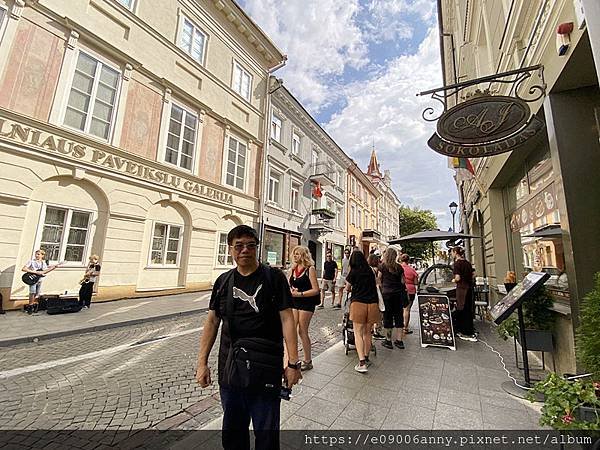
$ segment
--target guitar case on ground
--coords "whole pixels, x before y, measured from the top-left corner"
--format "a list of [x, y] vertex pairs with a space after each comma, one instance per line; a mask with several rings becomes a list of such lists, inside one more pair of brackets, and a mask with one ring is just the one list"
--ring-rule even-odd
[[47, 314], [51, 315], [58, 314], [78, 312], [82, 309], [82, 305], [80, 305], [78, 297], [74, 296], [46, 296]]

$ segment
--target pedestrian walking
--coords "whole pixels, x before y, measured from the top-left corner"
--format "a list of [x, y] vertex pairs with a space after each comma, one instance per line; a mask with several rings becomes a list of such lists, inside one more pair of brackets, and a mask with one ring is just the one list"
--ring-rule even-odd
[[[371, 252], [367, 258], [367, 262], [375, 274], [377, 287], [381, 291], [380, 281], [378, 276], [379, 274], [379, 269], [381, 258], [378, 253], [377, 255], [378, 249], [374, 248], [372, 254]], [[383, 317], [382, 312], [382, 305], [378, 301], [379, 313], [379, 320], [373, 324], [372, 335], [373, 339], [383, 340], [385, 337], [382, 333], [382, 321]]]
[[338, 268], [337, 263], [333, 259], [332, 254], [329, 250], [326, 254], [326, 259], [324, 263], [323, 275], [321, 293], [321, 299], [318, 308], [324, 308], [324, 302], [327, 291], [331, 291], [332, 297], [331, 303], [333, 307], [335, 304], [335, 281], [337, 277], [338, 272]]
[[358, 355], [359, 361], [355, 368], [357, 372], [364, 373], [368, 372], [367, 364], [369, 363], [368, 356], [371, 349], [372, 343], [371, 331], [373, 324], [379, 320], [378, 297], [376, 287], [376, 278], [362, 251], [357, 250], [352, 253], [350, 260], [350, 271], [346, 280], [346, 287], [347, 291], [352, 293], [350, 309], [350, 319], [353, 323], [356, 347]]
[[403, 309], [408, 303], [408, 298], [404, 278], [404, 272], [402, 267], [398, 262], [398, 253], [394, 248], [390, 247], [383, 253], [383, 261], [380, 267], [380, 277], [385, 310], [383, 313], [383, 318], [385, 333], [385, 341], [381, 344], [385, 347], [391, 349], [395, 346], [400, 349], [406, 348], [403, 341], [404, 333]]
[[22, 267], [22, 271], [39, 277], [35, 283], [29, 285], [29, 295], [27, 312], [30, 314], [37, 312], [38, 300], [41, 294], [43, 277], [58, 267], [58, 265], [48, 265], [45, 260], [46, 252], [42, 249], [37, 249], [34, 254], [34, 258], [30, 260]]
[[410, 315], [413, 303], [416, 296], [417, 288], [419, 279], [418, 274], [414, 268], [409, 264], [410, 256], [406, 254], [401, 254], [401, 264], [403, 271], [408, 299], [408, 303], [406, 307], [404, 307], [404, 334], [411, 334], [414, 332], [409, 328], [410, 320]]
[[99, 256], [95, 254], [89, 257], [89, 262], [85, 272], [84, 276], [80, 282], [81, 286], [79, 292], [79, 304], [85, 309], [89, 309], [91, 305], [91, 300], [93, 293], [93, 289], [101, 269], [101, 265], [99, 263]]
[[339, 271], [339, 275], [336, 282], [336, 286], [338, 289], [338, 303], [334, 306], [341, 309], [341, 304], [343, 300], [346, 278], [349, 272], [350, 268], [350, 256], [351, 252], [349, 247], [344, 250], [344, 255], [341, 264], [341, 271]]
[[474, 305], [473, 298], [473, 268], [469, 261], [465, 259], [464, 249], [460, 247], [454, 247], [452, 251], [454, 259], [453, 273], [454, 275], [453, 280], [456, 284], [456, 307], [453, 316], [453, 320], [458, 337], [464, 340], [476, 342], [477, 339], [474, 333], [473, 314]]
[[[280, 397], [282, 381], [290, 388], [301, 378], [297, 350], [297, 337], [292, 310], [292, 299], [285, 275], [278, 269], [260, 264], [257, 258], [258, 235], [254, 229], [244, 224], [234, 228], [228, 233], [227, 240], [230, 254], [237, 266], [218, 277], [213, 287], [208, 313], [200, 341], [196, 379], [203, 388], [212, 383], [208, 358], [215, 341], [221, 321], [223, 321], [218, 358], [218, 379], [223, 410], [222, 443], [224, 449], [250, 449], [249, 425], [252, 420], [256, 449], [279, 449]], [[283, 355], [283, 338], [287, 349], [288, 361], [284, 370]]]
[[303, 350], [303, 360], [301, 364], [301, 369], [305, 371], [313, 368], [312, 360], [311, 343], [309, 332], [310, 322], [315, 311], [315, 307], [320, 303], [320, 294], [314, 262], [307, 247], [301, 246], [296, 246], [292, 252], [293, 264], [288, 277], [289, 283], [291, 289], [293, 314], [296, 326]]

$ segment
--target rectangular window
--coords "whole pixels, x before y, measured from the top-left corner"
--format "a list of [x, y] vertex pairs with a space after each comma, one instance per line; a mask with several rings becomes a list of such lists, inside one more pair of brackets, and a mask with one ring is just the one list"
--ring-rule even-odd
[[80, 52], [74, 73], [64, 120], [65, 125], [107, 140], [113, 124], [120, 75], [118, 71], [97, 60], [84, 52]]
[[359, 229], [362, 225], [362, 212], [361, 208], [358, 208], [357, 215], [357, 220], [356, 224]]
[[219, 233], [219, 240], [217, 258], [217, 265], [222, 266], [232, 266], [233, 262], [232, 258], [228, 250], [227, 237], [227, 233]]
[[128, 9], [132, 11], [133, 11], [135, 3], [135, 0], [117, 0], [117, 1]]
[[339, 228], [343, 227], [343, 217], [344, 211], [342, 206], [338, 206], [337, 208], [336, 221], [336, 226]]
[[203, 65], [204, 61], [205, 48], [207, 39], [206, 35], [194, 24], [186, 18], [184, 18], [180, 42], [179, 46], [187, 53], [198, 62]]
[[152, 241], [151, 256], [150, 260], [152, 265], [177, 265], [182, 235], [182, 227], [173, 225], [159, 223], [155, 223]]
[[244, 191], [245, 173], [247, 153], [247, 148], [245, 144], [230, 136], [229, 139], [226, 173], [226, 184]]
[[166, 146], [165, 157], [165, 162], [175, 165], [187, 170], [192, 170], [198, 120], [196, 115], [172, 103]]
[[356, 224], [356, 209], [354, 205], [351, 205], [351, 215], [350, 220], [351, 218], [351, 224], [354, 225]]
[[291, 150], [293, 155], [299, 155], [300, 153], [301, 138], [298, 134], [294, 132], [292, 135], [292, 148]]
[[281, 133], [282, 123], [281, 119], [274, 115], [272, 115], [271, 128], [271, 138], [279, 142], [281, 141]]
[[364, 220], [364, 229], [369, 229], [369, 216], [367, 212], [368, 211], [365, 211]]
[[1, 29], [3, 24], [4, 18], [6, 14], [6, 10], [4, 8], [0, 7], [0, 29]]
[[270, 171], [269, 178], [268, 200], [275, 203], [279, 203], [280, 194], [281, 176], [280, 174], [274, 171]]
[[233, 84], [232, 88], [245, 99], [250, 102], [252, 81], [252, 76], [235, 61], [233, 72]]
[[293, 182], [292, 181], [291, 194], [291, 210], [297, 212], [299, 211], [299, 199], [301, 186], [299, 183]]
[[52, 207], [48, 206], [45, 210], [41, 240], [39, 247], [45, 250], [47, 259], [51, 262], [63, 261], [73, 263], [85, 263], [86, 244], [87, 244], [91, 221], [91, 214], [90, 212]]

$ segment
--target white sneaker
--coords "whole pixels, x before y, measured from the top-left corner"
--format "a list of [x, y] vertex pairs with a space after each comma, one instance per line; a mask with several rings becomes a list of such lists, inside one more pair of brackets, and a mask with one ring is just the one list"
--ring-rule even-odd
[[368, 371], [367, 365], [360, 365], [360, 363], [359, 362], [356, 366], [355, 364], [354, 370], [360, 373], [367, 373]]
[[459, 333], [457, 333], [457, 337], [461, 339], [462, 340], [473, 342], [477, 342], [478, 341], [476, 337], [474, 336], [470, 336]]

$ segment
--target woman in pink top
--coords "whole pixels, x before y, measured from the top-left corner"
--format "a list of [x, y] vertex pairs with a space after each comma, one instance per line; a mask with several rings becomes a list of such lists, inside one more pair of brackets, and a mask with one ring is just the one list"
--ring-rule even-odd
[[404, 309], [404, 334], [411, 334], [414, 332], [409, 329], [410, 311], [412, 307], [416, 294], [418, 282], [418, 275], [412, 266], [409, 265], [410, 256], [406, 254], [402, 254], [401, 259], [401, 265], [404, 271], [405, 282], [409, 300], [408, 305]]

